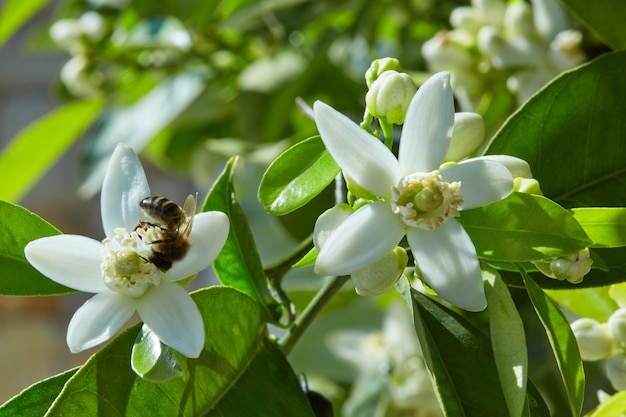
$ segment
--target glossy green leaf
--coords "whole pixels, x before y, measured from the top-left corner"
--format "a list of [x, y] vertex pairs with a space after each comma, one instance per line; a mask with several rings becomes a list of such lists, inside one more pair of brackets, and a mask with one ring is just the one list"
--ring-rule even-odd
[[185, 377], [158, 384], [145, 381], [134, 373], [129, 365], [131, 351], [140, 325], [133, 327], [120, 335], [88, 360], [85, 364], [68, 382], [47, 415], [51, 417], [62, 416], [164, 416], [262, 416], [287, 415], [313, 417], [308, 401], [286, 359], [272, 342], [265, 338], [259, 305], [249, 297], [231, 288], [213, 287], [191, 294], [203, 315], [206, 334], [205, 347], [198, 359], [188, 360]]
[[196, 74], [186, 73], [180, 73], [164, 80], [142, 98], [132, 105], [121, 109], [109, 110], [102, 118], [93, 134], [89, 136], [81, 148], [80, 163], [80, 183], [78, 191], [83, 197], [90, 197], [100, 189], [110, 157], [118, 143], [123, 142], [130, 146], [138, 153], [147, 145], [149, 141], [182, 113], [198, 96], [204, 90], [205, 80]]
[[576, 341], [567, 320], [558, 308], [525, 271], [520, 270], [531, 301], [546, 332], [562, 377], [567, 395], [570, 410], [573, 416], [579, 416], [582, 408], [584, 393], [584, 372], [581, 359]]
[[52, 377], [45, 379], [34, 384], [23, 391], [19, 394], [0, 406], [0, 417], [39, 417], [43, 416], [57, 397], [63, 388], [66, 382], [77, 372], [78, 368], [74, 368]]
[[271, 163], [263, 177], [259, 189], [258, 198], [268, 212], [274, 215], [281, 216], [291, 212], [303, 206], [316, 196], [334, 180], [340, 169], [325, 147], [319, 136], [314, 136], [296, 144], [284, 152]]
[[576, 208], [571, 210], [574, 217], [581, 225], [590, 239], [594, 241], [594, 247], [621, 247], [626, 246], [626, 208], [608, 208], [593, 207], [589, 208]]
[[317, 258], [318, 252], [317, 250], [314, 246], [307, 254], [296, 263], [292, 266], [295, 268], [298, 268], [307, 266], [314, 265]]
[[4, 5], [0, 13], [0, 45], [1, 47], [24, 23], [44, 6], [48, 3], [49, 0], [31, 0], [27, 1], [19, 0], [4, 0]]
[[24, 255], [24, 247], [31, 241], [41, 237], [57, 235], [60, 231], [33, 213], [20, 206], [0, 200], [0, 246], [0, 295], [28, 296], [45, 295], [56, 295], [76, 292], [74, 290], [58, 284], [44, 276], [29, 264]]
[[495, 271], [483, 271], [483, 277], [490, 315], [489, 321], [492, 349], [502, 388], [511, 417], [521, 417], [524, 408], [526, 397], [526, 388], [528, 365], [528, 357], [524, 327], [523, 323], [506, 285]]
[[623, 70], [626, 66], [626, 52], [616, 52], [601, 56], [596, 60], [561, 75], [534, 96], [511, 117], [495, 136], [488, 149], [487, 154], [505, 154], [520, 157], [530, 164], [534, 177], [540, 182], [542, 190], [546, 196], [566, 207], [607, 206], [626, 206], [626, 193], [622, 192], [624, 171], [626, 173], [626, 147], [624, 141], [626, 126], [623, 122], [623, 109], [626, 92], [626, 79], [623, 75]]
[[581, 227], [569, 212], [547, 198], [521, 193], [513, 193], [504, 200], [478, 208], [462, 212], [459, 219], [474, 243], [479, 256], [488, 260], [515, 262], [536, 260], [575, 252], [592, 244]]
[[233, 287], [243, 292], [259, 302], [263, 309], [266, 320], [273, 322], [279, 319], [281, 312], [279, 304], [271, 295], [260, 258], [246, 218], [235, 197], [232, 183], [237, 157], [233, 157], [228, 162], [223, 171], [210, 190], [203, 207], [202, 211], [222, 211], [229, 217], [231, 227], [224, 247], [213, 264], [217, 276], [223, 284]]
[[626, 410], [626, 393], [624, 390], [613, 395], [607, 402], [600, 405], [595, 409], [591, 412], [586, 415], [588, 417], [622, 417], [624, 414], [624, 410]]
[[[500, 381], [490, 342], [485, 335], [456, 313], [437, 303], [415, 290], [411, 290], [414, 322], [424, 358], [429, 369], [441, 402], [447, 416], [509, 416], [507, 405]], [[546, 405], [528, 380], [529, 412], [531, 416], [550, 416]]]
[[621, 0], [597, 0], [592, 2], [587, 0], [562, 0], [582, 23], [593, 33], [601, 39], [608, 45], [617, 49], [626, 49], [626, 28], [623, 23], [626, 21], [626, 4]]
[[559, 304], [581, 317], [587, 317], [592, 318], [600, 322], [606, 322], [611, 314], [620, 307], [615, 302], [609, 295], [609, 286], [593, 288], [578, 288], [567, 290], [546, 290], [546, 293]]
[[16, 202], [20, 200], [30, 189], [67, 150], [80, 136], [102, 109], [103, 104], [102, 100], [92, 100], [88, 101], [77, 101], [69, 103], [56, 109], [24, 128], [0, 154], [0, 176], [3, 180], [0, 189], [0, 199]]
[[162, 343], [161, 341], [147, 326], [143, 325], [140, 330], [132, 349], [131, 358], [131, 366], [134, 372], [147, 381], [157, 383], [166, 382], [184, 375], [184, 368], [182, 364], [185, 358], [168, 346]]

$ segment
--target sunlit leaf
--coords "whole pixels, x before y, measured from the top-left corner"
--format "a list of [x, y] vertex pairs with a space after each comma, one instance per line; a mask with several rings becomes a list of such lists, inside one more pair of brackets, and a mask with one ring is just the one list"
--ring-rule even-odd
[[594, 247], [621, 247], [626, 246], [626, 208], [608, 208], [593, 207], [589, 208], [576, 208], [571, 211], [574, 217], [581, 225], [590, 239], [594, 240]]
[[492, 349], [503, 392], [508, 406], [511, 417], [518, 417], [522, 415], [526, 398], [526, 386], [528, 366], [528, 358], [524, 326], [516, 307], [512, 299], [507, 287], [497, 273], [489, 271], [483, 271], [483, 276], [490, 315], [489, 321]]
[[256, 415], [260, 416], [287, 415], [313, 417], [308, 401], [286, 359], [273, 343], [265, 338], [259, 305], [246, 295], [227, 287], [213, 287], [191, 294], [203, 315], [206, 334], [205, 346], [199, 358], [187, 362], [186, 375], [160, 384], [149, 383], [136, 375], [129, 366], [131, 350], [139, 328], [139, 324], [121, 334], [88, 360], [85, 364], [68, 382], [47, 415], [51, 417], [87, 415], [142, 416], [233, 416]]
[[204, 79], [196, 74], [188, 73], [180, 73], [164, 80], [141, 99], [129, 107], [111, 110], [106, 113], [92, 134], [81, 148], [80, 183], [78, 191], [83, 197], [90, 197], [98, 191], [102, 183], [105, 171], [110, 157], [118, 143], [123, 142], [131, 147], [139, 154], [153, 137], [180, 115], [203, 90], [205, 83]]
[[558, 308], [525, 271], [520, 270], [529, 296], [537, 314], [546, 332], [562, 377], [567, 394], [569, 405], [572, 415], [577, 416], [581, 413], [584, 394], [584, 371], [577, 343], [567, 320]]
[[263, 309], [267, 320], [274, 321], [280, 317], [280, 306], [271, 295], [260, 258], [246, 218], [235, 197], [232, 181], [237, 158], [233, 157], [229, 161], [207, 196], [202, 211], [220, 211], [226, 213], [229, 218], [231, 226], [227, 240], [220, 254], [214, 262], [214, 268], [217, 276], [223, 284], [231, 286], [245, 293], [259, 302]]
[[2, 187], [0, 187], [0, 199], [16, 202], [20, 200], [30, 189], [67, 150], [80, 136], [102, 109], [103, 100], [92, 100], [88, 101], [77, 101], [69, 103], [56, 109], [24, 128], [0, 154], [0, 178], [2, 178]]
[[[435, 302], [415, 290], [411, 290], [415, 326], [425, 360], [434, 381], [434, 385], [447, 416], [504, 416], [509, 414], [489, 339], [458, 314]], [[529, 380], [527, 392], [530, 416], [549, 416], [549, 410]]]
[[280, 216], [291, 212], [303, 206], [316, 196], [334, 180], [340, 169], [325, 147], [319, 136], [315, 136], [296, 144], [280, 155], [269, 167], [264, 175], [259, 188], [258, 199], [269, 213]]
[[588, 417], [622, 417], [624, 414], [624, 410], [626, 410], [626, 393], [624, 390], [613, 395], [607, 402], [600, 405], [591, 412], [585, 415]]
[[39, 417], [43, 416], [62, 390], [66, 382], [77, 372], [78, 367], [64, 372], [55, 376], [40, 381], [24, 390], [19, 394], [0, 406], [0, 417]]
[[580, 317], [587, 317], [592, 318], [600, 322], [606, 322], [610, 315], [619, 307], [609, 295], [609, 286], [592, 288], [578, 288], [567, 290], [547, 290], [546, 293], [559, 304], [565, 307]]
[[19, 0], [4, 0], [4, 6], [0, 12], [0, 47], [27, 21], [27, 20], [49, 2], [49, 0], [31, 0], [27, 1]]
[[591, 2], [584, 0], [562, 0], [586, 27], [608, 45], [618, 49], [626, 49], [626, 29], [623, 23], [626, 19], [626, 4], [621, 0], [598, 0]]
[[624, 141], [626, 126], [623, 122], [623, 106], [626, 93], [626, 77], [622, 76], [626, 61], [626, 52], [616, 52], [601, 56], [595, 60], [559, 76], [534, 96], [514, 114], [508, 120], [496, 135], [487, 150], [487, 154], [504, 154], [519, 157], [528, 162], [545, 195], [566, 207], [606, 206], [611, 207], [626, 206], [626, 193], [622, 192], [624, 171], [626, 173], [626, 147]]
[[33, 213], [20, 206], [0, 200], [0, 245], [0, 295], [34, 296], [39, 295], [55, 295], [76, 292], [47, 278], [30, 265], [24, 256], [24, 247], [31, 241], [41, 237], [57, 235], [60, 231]]
[[546, 198], [522, 193], [513, 193], [504, 200], [478, 208], [462, 212], [459, 219], [474, 243], [479, 256], [489, 260], [515, 262], [537, 260], [579, 251], [592, 243], [578, 223], [568, 211]]

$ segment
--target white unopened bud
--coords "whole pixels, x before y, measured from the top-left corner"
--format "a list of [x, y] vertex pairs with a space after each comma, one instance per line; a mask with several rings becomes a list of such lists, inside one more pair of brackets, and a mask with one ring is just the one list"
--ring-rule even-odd
[[582, 359], [586, 361], [595, 361], [609, 357], [613, 348], [613, 342], [610, 333], [605, 325], [591, 318], [582, 318], [571, 323], [571, 328], [577, 342]]
[[590, 271], [593, 262], [590, 255], [588, 247], [578, 252], [564, 256], [558, 257], [551, 259], [533, 262], [542, 273], [547, 276], [559, 280], [566, 280], [573, 284], [577, 284], [581, 282], [586, 274]]
[[384, 58], [373, 60], [365, 74], [365, 78], [367, 87], [370, 88], [374, 81], [380, 77], [384, 72], [392, 70], [395, 71], [400, 71], [401, 67], [399, 61], [395, 58]]
[[513, 178], [521, 177], [524, 178], [533, 178], [531, 170], [529, 164], [523, 159], [507, 155], [486, 155], [479, 158], [497, 162], [505, 166], [510, 172]]
[[49, 34], [52, 40], [60, 47], [74, 54], [80, 53], [81, 45], [81, 39], [83, 34], [81, 26], [77, 20], [73, 19], [59, 19], [50, 27]]
[[388, 123], [398, 125], [403, 124], [410, 103], [417, 90], [412, 78], [407, 74], [389, 70], [380, 75], [372, 84], [365, 98], [368, 111], [375, 117]]
[[480, 114], [469, 112], [459, 112], [454, 114], [454, 127], [450, 145], [445, 158], [446, 161], [459, 161], [467, 157], [478, 148], [483, 141], [485, 136], [485, 125], [484, 120]]
[[450, 15], [450, 23], [453, 28], [461, 29], [470, 33], [475, 33], [481, 27], [483, 23], [481, 18], [475, 9], [471, 7], [467, 6], [460, 6], [453, 9]]
[[606, 371], [607, 377], [615, 390], [620, 391], [626, 390], [626, 353], [619, 353], [610, 358], [607, 362], [606, 367]]
[[613, 313], [609, 318], [608, 323], [608, 328], [616, 342], [622, 347], [626, 347], [626, 308], [620, 308]]
[[376, 262], [356, 272], [352, 273], [351, 277], [357, 293], [363, 296], [380, 295], [394, 285], [397, 280], [401, 277], [408, 261], [408, 256], [405, 250], [397, 246], [394, 250]]
[[99, 93], [99, 88], [103, 81], [101, 73], [93, 73], [90, 68], [90, 63], [83, 55], [76, 55], [64, 64], [60, 72], [60, 78], [70, 93], [79, 97], [90, 97]]
[[94, 11], [87, 11], [80, 17], [78, 21], [84, 34], [88, 37], [90, 41], [94, 42], [98, 42], [103, 39], [109, 28], [105, 20], [102, 15]]
[[524, 2], [515, 2], [508, 5], [504, 18], [504, 27], [510, 36], [535, 37], [535, 27], [531, 8], [529, 4]]

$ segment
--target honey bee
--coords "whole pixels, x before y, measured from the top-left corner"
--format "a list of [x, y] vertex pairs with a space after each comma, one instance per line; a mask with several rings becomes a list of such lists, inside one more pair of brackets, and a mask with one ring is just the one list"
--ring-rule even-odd
[[172, 201], [164, 197], [154, 196], [143, 199], [139, 204], [144, 213], [156, 221], [155, 223], [140, 221], [137, 228], [145, 228], [153, 226], [159, 227], [161, 235], [160, 239], [151, 241], [152, 252], [147, 260], [153, 264], [162, 271], [170, 270], [173, 262], [182, 259], [186, 254], [190, 246], [189, 237], [197, 204], [197, 196], [190, 194], [186, 199], [182, 208]]

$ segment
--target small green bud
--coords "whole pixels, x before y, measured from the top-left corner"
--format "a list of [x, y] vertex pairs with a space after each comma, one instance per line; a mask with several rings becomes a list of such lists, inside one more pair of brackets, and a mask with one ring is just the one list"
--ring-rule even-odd
[[398, 60], [394, 58], [388, 58], [377, 59], [373, 61], [368, 69], [365, 74], [365, 78], [368, 89], [369, 89], [375, 80], [383, 73], [390, 70], [399, 71], [401, 70], [400, 64]]
[[541, 191], [539, 182], [533, 178], [529, 178], [517, 177], [514, 180], [513, 192], [519, 192], [528, 194], [539, 195], [543, 195], [542, 191]]
[[391, 124], [401, 125], [404, 121], [409, 105], [417, 89], [412, 79], [409, 75], [391, 70], [383, 73], [371, 86], [366, 96], [366, 103], [368, 111], [375, 117]]
[[609, 357], [613, 348], [613, 341], [607, 326], [591, 318], [581, 318], [571, 323], [571, 328], [577, 342], [582, 359], [586, 361], [595, 361]]
[[363, 296], [371, 296], [381, 294], [393, 286], [403, 273], [408, 261], [408, 256], [405, 250], [397, 246], [394, 250], [376, 262], [358, 271], [352, 273], [351, 277], [357, 293]]

